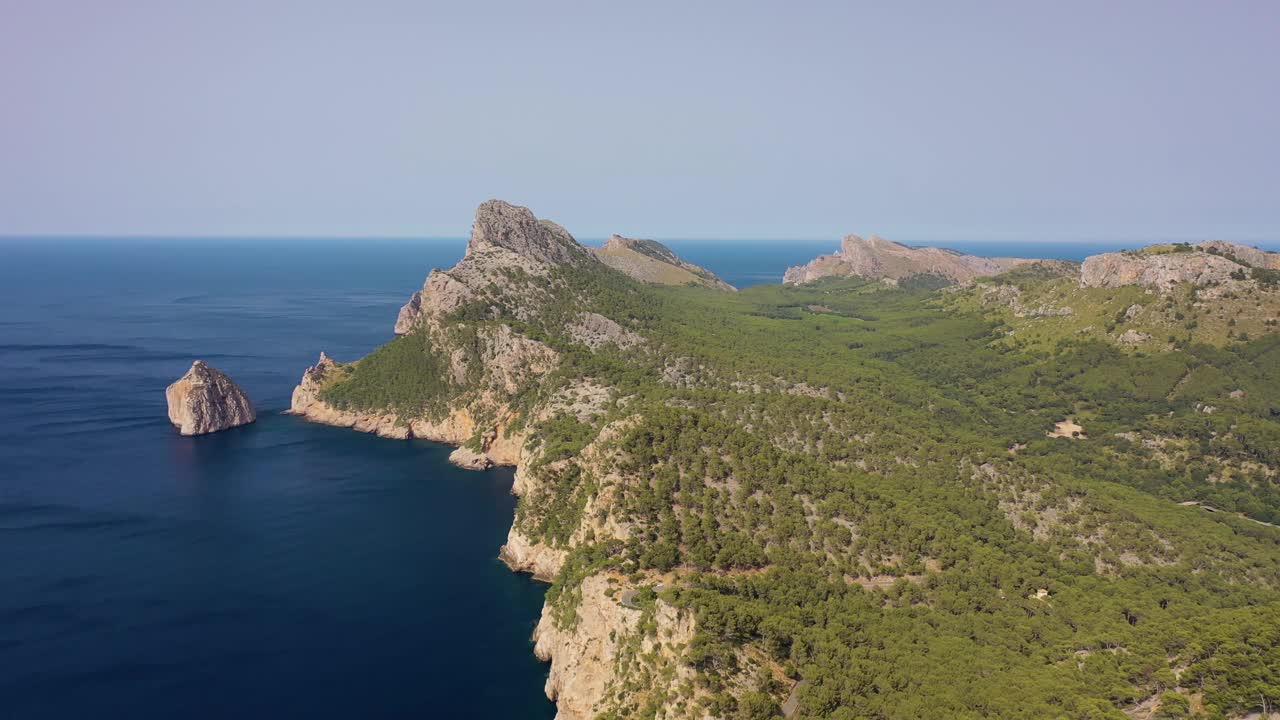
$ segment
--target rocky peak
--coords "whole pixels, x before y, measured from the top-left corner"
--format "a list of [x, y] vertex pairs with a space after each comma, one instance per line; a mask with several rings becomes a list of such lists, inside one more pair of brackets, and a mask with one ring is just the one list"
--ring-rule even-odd
[[327, 377], [339, 364], [321, 350], [317, 363], [304, 371], [300, 383], [295, 388], [292, 394], [290, 414], [305, 414], [307, 409], [317, 402], [319, 398], [319, 393]]
[[489, 287], [495, 285], [506, 286], [512, 274], [544, 276], [557, 266], [593, 263], [593, 256], [561, 226], [548, 220], [540, 220], [527, 208], [496, 200], [490, 200], [480, 205], [476, 212], [465, 257], [448, 270], [432, 269], [422, 289], [414, 293], [399, 312], [394, 329], [396, 334], [407, 334], [420, 325], [424, 318], [439, 317], [472, 302], [482, 301]]
[[705, 268], [681, 260], [670, 248], [654, 240], [629, 238], [614, 234], [602, 247], [589, 249], [598, 260], [640, 281], [668, 285], [681, 285], [694, 284], [721, 290], [733, 291], [737, 290]]
[[823, 255], [804, 265], [789, 268], [784, 275], [784, 282], [794, 284], [811, 282], [826, 277], [857, 277], [888, 280], [893, 282], [919, 275], [935, 276], [951, 283], [967, 282], [977, 277], [994, 275], [1035, 260], [1019, 258], [992, 258], [970, 255], [953, 250], [936, 247], [911, 247], [874, 235], [864, 238], [857, 235], [847, 235], [842, 240], [840, 250], [833, 254]]
[[527, 258], [546, 264], [567, 264], [576, 263], [589, 258], [588, 252], [561, 226], [548, 220], [539, 220], [528, 208], [514, 205], [498, 200], [490, 200], [480, 205], [476, 213], [467, 249], [468, 255], [496, 248], [504, 248]]
[[182, 435], [197, 435], [216, 432], [256, 421], [256, 414], [248, 395], [225, 374], [200, 360], [195, 360], [186, 374], [166, 388], [165, 394], [168, 406], [168, 415], [171, 422], [178, 427]]
[[887, 240], [876, 234], [869, 235], [866, 239], [853, 233], [842, 238], [839, 254], [849, 257], [853, 257], [859, 254], [873, 252], [878, 249], [882, 251], [898, 252], [911, 250], [907, 246]]
[[628, 238], [617, 234], [612, 234], [601, 249], [612, 251], [627, 249], [649, 256], [661, 261], [671, 263], [677, 263], [681, 261], [672, 250], [660, 242], [652, 240]]

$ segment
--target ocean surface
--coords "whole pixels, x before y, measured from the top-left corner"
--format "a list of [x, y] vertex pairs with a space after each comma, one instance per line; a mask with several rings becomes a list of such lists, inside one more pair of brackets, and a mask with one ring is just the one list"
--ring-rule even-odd
[[[390, 718], [552, 718], [554, 709], [541, 692], [547, 668], [533, 657], [530, 637], [542, 603], [543, 587], [495, 560], [514, 511], [510, 470], [469, 473], [446, 464], [449, 448], [420, 441], [398, 442], [282, 416], [295, 382], [322, 349], [339, 360], [355, 359], [390, 338], [397, 309], [433, 267], [447, 267], [463, 255], [464, 240], [320, 240], [104, 239], [0, 240], [0, 718], [222, 718], [227, 717]], [[163, 391], [199, 357], [228, 373], [248, 391], [260, 414], [254, 425], [200, 438], [181, 438], [167, 422]], [[670, 241], [673, 250], [739, 286], [778, 281], [784, 268], [836, 249], [836, 241]], [[952, 247], [982, 254], [1075, 258], [1126, 245], [955, 243]]]

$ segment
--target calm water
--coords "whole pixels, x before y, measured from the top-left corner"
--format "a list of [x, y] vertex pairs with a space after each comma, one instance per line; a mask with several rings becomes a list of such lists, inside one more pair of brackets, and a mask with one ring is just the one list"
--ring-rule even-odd
[[[541, 694], [546, 670], [532, 655], [529, 638], [539, 613], [543, 588], [494, 559], [514, 513], [510, 472], [465, 473], [444, 462], [449, 448], [422, 442], [396, 442], [279, 416], [303, 368], [322, 350], [340, 359], [355, 359], [389, 338], [397, 308], [433, 266], [448, 266], [462, 255], [464, 241], [0, 240], [0, 718], [218, 718], [231, 716], [551, 718], [555, 710]], [[245, 386], [260, 411], [256, 425], [202, 438], [181, 438], [167, 423], [162, 390], [200, 356]], [[673, 241], [674, 250], [740, 286], [779, 280], [783, 269], [836, 248], [836, 241], [751, 242]], [[958, 249], [987, 254], [1027, 254], [1075, 259], [1120, 245], [954, 243]]]
[[[423, 442], [396, 442], [280, 416], [299, 374], [321, 348], [340, 358], [354, 358], [388, 339], [398, 305], [432, 265], [450, 265], [461, 253], [460, 243], [191, 243], [62, 241], [44, 248], [24, 243], [0, 243], [0, 718], [436, 717], [551, 718], [555, 710], [542, 694], [546, 668], [533, 657], [529, 639], [541, 606], [543, 588], [494, 559], [514, 512], [510, 472], [466, 473], [445, 463], [448, 448]], [[204, 438], [181, 438], [166, 422], [163, 388], [187, 369], [200, 356], [237, 378], [259, 406], [257, 424]]]

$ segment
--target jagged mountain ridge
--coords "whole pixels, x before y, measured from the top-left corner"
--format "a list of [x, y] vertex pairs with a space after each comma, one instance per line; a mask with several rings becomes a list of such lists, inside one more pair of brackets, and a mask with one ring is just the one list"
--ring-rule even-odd
[[895, 282], [918, 275], [936, 276], [952, 283], [965, 282], [977, 277], [995, 275], [1036, 260], [1021, 258], [992, 258], [970, 255], [953, 250], [935, 247], [913, 247], [890, 241], [875, 235], [864, 238], [857, 235], [848, 235], [842, 240], [840, 249], [836, 253], [820, 256], [806, 264], [789, 268], [784, 272], [784, 282], [790, 284], [802, 284], [828, 277], [858, 277]]
[[[465, 303], [482, 301], [488, 286], [495, 278], [509, 279], [515, 275], [545, 276], [549, 269], [557, 266], [588, 267], [595, 265], [609, 266], [641, 281], [662, 284], [693, 284], [723, 290], [734, 289], [709, 271], [681, 260], [665, 246], [650, 240], [633, 240], [614, 235], [604, 248], [588, 248], [578, 243], [568, 231], [552, 221], [539, 219], [527, 208], [492, 199], [480, 205], [476, 213], [464, 258], [448, 270], [432, 269], [422, 290], [415, 292], [399, 312], [395, 328], [396, 334], [407, 334], [422, 320], [424, 313], [448, 313]], [[423, 304], [428, 295], [432, 301]]]

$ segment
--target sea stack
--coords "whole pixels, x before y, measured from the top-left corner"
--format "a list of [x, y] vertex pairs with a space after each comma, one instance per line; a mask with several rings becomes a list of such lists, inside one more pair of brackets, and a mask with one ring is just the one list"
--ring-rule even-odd
[[195, 360], [186, 374], [165, 389], [169, 419], [185, 436], [200, 435], [220, 431], [254, 422], [256, 418], [256, 413], [247, 395], [225, 374], [200, 360]]

